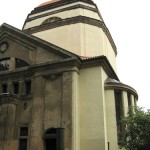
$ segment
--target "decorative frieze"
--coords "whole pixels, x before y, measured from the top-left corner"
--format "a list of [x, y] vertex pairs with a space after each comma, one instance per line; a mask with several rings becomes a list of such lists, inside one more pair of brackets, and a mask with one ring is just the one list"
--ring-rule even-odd
[[62, 14], [62, 12], [76, 9], [80, 9], [79, 8], [88, 10], [98, 13], [98, 14], [101, 19], [102, 20], [103, 20], [98, 10], [96, 9], [98, 8], [94, 8], [80, 4], [77, 4], [77, 5], [65, 8], [57, 10], [51, 12], [36, 16], [30, 18], [26, 18], [28, 19], [24, 22], [29, 22], [43, 17], [52, 15], [57, 14], [61, 12]]
[[117, 49], [112, 37], [108, 29], [103, 21], [98, 20], [91, 18], [83, 16], [79, 16], [70, 18], [62, 19], [56, 22], [52, 22], [51, 24], [51, 22], [44, 25], [43, 24], [39, 26], [34, 27], [24, 30], [25, 31], [30, 34], [34, 34], [35, 33], [40, 32], [51, 29], [59, 27], [73, 24], [82, 23], [91, 25], [95, 26], [99, 28], [102, 28], [107, 37], [110, 42], [113, 49], [116, 55], [117, 55]]
[[11, 94], [1, 94], [0, 97], [0, 104], [10, 103], [17, 104], [19, 97], [15, 96], [17, 95]]

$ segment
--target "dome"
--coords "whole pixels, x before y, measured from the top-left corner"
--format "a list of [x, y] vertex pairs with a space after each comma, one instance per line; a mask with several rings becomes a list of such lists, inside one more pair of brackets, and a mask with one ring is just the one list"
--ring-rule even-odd
[[38, 6], [36, 7], [40, 7], [43, 6], [57, 2], [62, 1], [60, 0], [52, 0], [45, 2], [41, 4]]

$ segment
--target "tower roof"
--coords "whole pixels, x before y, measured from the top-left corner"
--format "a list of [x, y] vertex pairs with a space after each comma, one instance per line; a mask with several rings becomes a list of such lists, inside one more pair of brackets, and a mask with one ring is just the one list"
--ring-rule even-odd
[[67, 4], [69, 4], [77, 2], [82, 2], [90, 4], [95, 6], [96, 8], [96, 4], [92, 1], [94, 0], [50, 0], [48, 1], [43, 3], [34, 8], [34, 10], [30, 12], [32, 13], [30, 14], [34, 14], [44, 11], [54, 8], [55, 8], [66, 5]]
[[90, 4], [94, 4], [92, 0], [50, 0], [41, 4], [34, 8], [37, 9], [38, 9], [42, 7], [42, 8], [45, 7], [46, 7], [50, 5], [50, 6], [54, 4], [55, 6], [55, 3], [59, 2], [64, 4], [67, 3], [80, 1], [85, 2]]
[[41, 4], [38, 6], [37, 7], [45, 6], [46, 5], [51, 4], [62, 0], [51, 0], [46, 2], [45, 2]]

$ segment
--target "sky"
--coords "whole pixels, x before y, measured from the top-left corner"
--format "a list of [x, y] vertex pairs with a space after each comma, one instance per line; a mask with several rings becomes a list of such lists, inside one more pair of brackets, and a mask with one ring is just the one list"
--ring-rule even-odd
[[[117, 73], [119, 78], [122, 83], [129, 85], [135, 89], [138, 93], [139, 97], [138, 104], [140, 107], [144, 107], [146, 109], [150, 109], [150, 99], [149, 95], [150, 91], [149, 90], [150, 82], [149, 77], [150, 79], [150, 59], [149, 55], [150, 47], [150, 37], [149, 39], [150, 31], [150, 10], [149, 8], [150, 4], [150, 0], [93, 0], [97, 5], [106, 25], [108, 28], [112, 36], [117, 47], [118, 54], [117, 55]], [[22, 29], [23, 24], [28, 14], [37, 6], [48, 0], [2, 0], [0, 3], [0, 25], [4, 22], [13, 26], [17, 28]]]

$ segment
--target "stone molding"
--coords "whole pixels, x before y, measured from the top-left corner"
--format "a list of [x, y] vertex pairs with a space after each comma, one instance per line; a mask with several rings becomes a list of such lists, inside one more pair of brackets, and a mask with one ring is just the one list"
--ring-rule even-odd
[[53, 3], [39, 7], [36, 7], [31, 13], [31, 14], [35, 14], [46, 10], [51, 9], [58, 7], [65, 6], [63, 5], [71, 4], [77, 2], [84, 2], [88, 4], [95, 5], [93, 6], [97, 7], [95, 3], [93, 1], [89, 0], [61, 0], [61, 1], [54, 3]]
[[33, 20], [41, 18], [47, 16], [55, 14], [66, 11], [80, 8], [92, 11], [98, 13], [99, 17], [103, 20], [98, 10], [99, 9], [93, 8], [79, 4], [74, 6], [69, 7], [54, 11], [40, 15], [33, 17], [29, 18], [30, 15], [33, 15], [31, 14], [30, 13], [25, 22], [25, 23], [28, 22], [33, 21]]
[[117, 56], [117, 49], [112, 37], [109, 31], [104, 22], [102, 22], [102, 21], [87, 17], [83, 16], [79, 16], [75, 17], [63, 19], [62, 20], [51, 23], [49, 23], [47, 24], [34, 27], [24, 30], [26, 32], [30, 34], [34, 34], [35, 33], [40, 32], [51, 29], [64, 26], [73, 24], [82, 23], [91, 25], [95, 26], [99, 28], [102, 28], [104, 32], [108, 38], [115, 53]]
[[82, 60], [80, 57], [72, 58], [68, 58], [63, 60], [51, 62], [47, 62], [45, 63], [32, 65], [28, 67], [21, 70], [17, 70], [0, 72], [0, 78], [3, 80], [7, 79], [8, 77], [11, 78], [12, 78], [17, 75], [18, 77], [20, 76], [24, 76], [29, 73], [31, 74], [31, 72], [34, 77], [37, 72], [38, 76], [42, 76], [47, 75], [47, 70], [51, 70], [51, 73], [52, 71], [54, 75], [56, 72], [60, 74], [67, 71], [72, 71], [72, 68], [75, 67], [82, 69], [83, 68], [89, 68], [99, 66], [103, 67], [103, 68], [108, 76], [117, 80], [119, 80], [116, 74], [111, 65], [106, 57], [107, 56], [98, 56], [96, 57]]
[[101, 55], [103, 56], [98, 56], [91, 58], [84, 59], [81, 61], [81, 65], [80, 68], [87, 68], [99, 66], [103, 66], [102, 67], [105, 71], [108, 76], [109, 77], [113, 78], [117, 80], [119, 80], [118, 76], [117, 75], [111, 65], [109, 61], [106, 56]]
[[137, 99], [138, 99], [138, 95], [136, 90], [132, 88], [132, 87], [122, 83], [109, 83], [105, 84], [104, 88], [105, 86], [105, 90], [115, 90], [113, 89], [118, 90], [120, 90], [129, 92], [133, 94], [136, 98]]
[[0, 104], [4, 104], [8, 103], [15, 104], [15, 106], [18, 102], [19, 97], [18, 96], [14, 94], [4, 93], [5, 94], [1, 94], [0, 97]]

